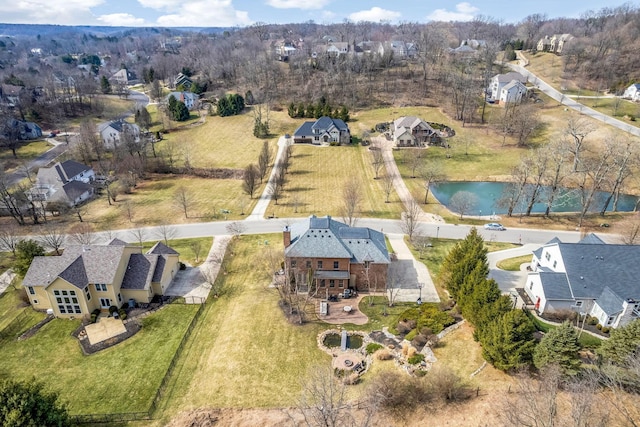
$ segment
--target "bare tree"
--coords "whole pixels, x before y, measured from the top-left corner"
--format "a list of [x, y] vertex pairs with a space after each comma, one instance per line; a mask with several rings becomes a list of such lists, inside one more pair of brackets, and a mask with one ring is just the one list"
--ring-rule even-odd
[[165, 245], [168, 245], [169, 240], [173, 240], [177, 235], [178, 231], [176, 227], [171, 225], [167, 223], [163, 223], [156, 227], [155, 234], [158, 237], [163, 240]]
[[259, 173], [258, 168], [253, 164], [249, 164], [245, 169], [243, 175], [243, 191], [251, 198], [253, 198], [253, 195], [258, 186]]
[[640, 152], [635, 141], [631, 141], [628, 137], [625, 141], [613, 141], [612, 146], [612, 175], [609, 180], [609, 193], [599, 214], [603, 217], [613, 198], [613, 212], [617, 211], [617, 206], [620, 194], [624, 183], [632, 174], [640, 162]]
[[546, 197], [546, 203], [545, 216], [549, 216], [551, 210], [558, 194], [562, 187], [562, 184], [567, 175], [567, 159], [569, 155], [568, 142], [565, 138], [551, 141], [541, 149], [546, 152], [545, 156], [549, 159], [549, 163], [547, 167], [547, 174], [544, 181], [547, 186]]
[[268, 168], [272, 161], [273, 157], [272, 152], [269, 147], [268, 141], [263, 141], [263, 145], [258, 160], [258, 167], [257, 165], [260, 181], [262, 183], [266, 175]]
[[84, 223], [77, 223], [70, 227], [68, 235], [69, 239], [73, 242], [80, 245], [90, 245], [94, 243], [95, 239], [93, 226], [87, 223], [83, 222]]
[[419, 204], [412, 198], [411, 198], [402, 213], [401, 224], [401, 228], [403, 232], [407, 235], [411, 242], [419, 229], [419, 221], [423, 213], [421, 208]]
[[39, 234], [39, 239], [43, 244], [46, 247], [50, 248], [51, 250], [55, 251], [56, 255], [61, 255], [61, 249], [64, 245], [66, 238], [60, 227], [56, 225], [51, 224], [49, 225], [45, 225]]
[[245, 224], [239, 221], [236, 221], [229, 223], [226, 227], [227, 232], [234, 236], [239, 236], [246, 231], [246, 227]]
[[574, 172], [573, 177], [575, 181], [578, 195], [580, 200], [581, 208], [578, 226], [581, 227], [595, 197], [596, 193], [602, 189], [612, 167], [612, 162], [611, 160], [614, 140], [606, 140], [604, 148], [596, 155], [582, 158], [581, 162], [585, 169], [575, 173]]
[[572, 172], [576, 172], [579, 164], [581, 155], [585, 148], [584, 143], [585, 138], [592, 132], [595, 130], [592, 124], [584, 118], [581, 117], [577, 118], [573, 117], [568, 120], [564, 133], [571, 138], [572, 144], [569, 149], [569, 151], [574, 157]]
[[441, 163], [431, 159], [429, 159], [424, 162], [420, 168], [419, 173], [422, 183], [423, 188], [425, 191], [424, 204], [428, 204], [428, 197], [430, 189], [430, 184], [443, 180], [445, 177]]
[[185, 218], [188, 218], [188, 214], [194, 203], [194, 199], [191, 193], [187, 188], [183, 186], [179, 186], [174, 193], [174, 202], [177, 207], [180, 208], [183, 213]]
[[337, 427], [342, 426], [356, 425], [355, 420], [352, 413], [353, 409], [349, 403], [345, 384], [337, 380], [333, 371], [330, 367], [317, 367], [304, 379], [302, 395], [299, 400], [297, 406], [297, 410], [303, 414], [305, 425], [310, 426]]
[[205, 286], [208, 287], [215, 298], [220, 296], [225, 292], [224, 280], [218, 280], [218, 274], [224, 263], [224, 257], [215, 255], [207, 260], [200, 268], [200, 271], [203, 278]]
[[460, 191], [453, 194], [449, 202], [449, 206], [453, 212], [459, 212], [461, 218], [478, 204], [478, 199], [476, 195], [470, 192], [466, 191]]
[[360, 206], [362, 201], [362, 190], [358, 180], [350, 179], [343, 185], [341, 215], [343, 220], [348, 226], [353, 227], [357, 221], [357, 215], [360, 210]]
[[389, 203], [390, 201], [390, 196], [393, 191], [394, 187], [394, 177], [386, 171], [381, 177], [382, 188], [385, 194], [385, 203]]
[[194, 254], [196, 264], [200, 261], [200, 257], [202, 249], [202, 241], [199, 239], [195, 239], [190, 242], [189, 247], [192, 251]]
[[632, 217], [627, 218], [620, 223], [622, 233], [620, 233], [620, 240], [622, 244], [629, 245], [635, 245], [640, 243], [640, 218], [636, 212]]
[[144, 229], [140, 228], [135, 228], [130, 231], [130, 234], [141, 247], [142, 247], [147, 238], [147, 233]]
[[408, 153], [408, 166], [411, 171], [411, 178], [415, 178], [419, 169], [423, 162], [424, 155], [425, 153], [423, 149], [417, 148], [407, 149], [406, 148], [405, 153]]
[[374, 141], [371, 145], [369, 149], [372, 155], [372, 165], [374, 169], [375, 174], [374, 179], [378, 179], [380, 171], [384, 166], [384, 156], [382, 151], [383, 149], [382, 145], [378, 141]]
[[129, 222], [133, 222], [134, 212], [133, 208], [133, 204], [128, 200], [127, 200], [123, 202], [121, 206], [125, 213]]
[[13, 224], [5, 224], [0, 232], [0, 250], [8, 252], [12, 252], [14, 256], [16, 252], [16, 245], [22, 240], [19, 234], [18, 234], [16, 226]]

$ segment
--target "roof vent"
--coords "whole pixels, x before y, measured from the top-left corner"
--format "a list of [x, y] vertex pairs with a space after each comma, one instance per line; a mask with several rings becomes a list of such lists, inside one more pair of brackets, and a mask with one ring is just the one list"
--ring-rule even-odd
[[580, 276], [580, 279], [583, 280], [584, 280], [584, 276]]

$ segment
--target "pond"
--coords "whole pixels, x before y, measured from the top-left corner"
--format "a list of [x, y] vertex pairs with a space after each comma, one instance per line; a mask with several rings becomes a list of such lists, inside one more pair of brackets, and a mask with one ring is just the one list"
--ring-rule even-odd
[[[503, 214], [507, 212], [506, 206], [502, 206], [499, 202], [508, 184], [503, 182], [441, 182], [430, 186], [431, 191], [441, 204], [448, 207], [451, 197], [459, 191], [467, 191], [476, 195], [478, 199], [475, 206], [464, 214], [469, 215], [482, 215]], [[556, 196], [550, 212], [581, 212], [580, 196], [578, 190], [562, 189]], [[638, 196], [620, 195], [617, 210], [621, 212], [629, 212], [634, 210], [638, 201]], [[599, 212], [606, 201], [609, 193], [600, 191], [596, 193], [589, 210], [591, 212]], [[538, 202], [534, 204], [532, 213], [544, 213], [546, 209], [546, 202], [549, 192], [549, 187], [544, 187]], [[526, 209], [526, 204], [520, 202], [513, 213], [524, 213]], [[613, 198], [608, 206], [607, 211], [612, 211]]]
[[[336, 333], [329, 333], [324, 337], [323, 343], [326, 347], [330, 348], [341, 347], [341, 335]], [[359, 349], [363, 344], [363, 336], [356, 334], [352, 335], [348, 335], [347, 340], [347, 348], [352, 349]]]

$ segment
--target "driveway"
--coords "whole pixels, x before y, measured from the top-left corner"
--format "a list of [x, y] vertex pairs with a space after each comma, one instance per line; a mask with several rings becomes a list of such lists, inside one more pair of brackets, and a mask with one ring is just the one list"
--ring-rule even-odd
[[[416, 260], [405, 242], [403, 234], [386, 234], [397, 257], [397, 261], [392, 261], [389, 267], [388, 276], [389, 283], [397, 294], [396, 301], [411, 302], [416, 302], [420, 296], [423, 302], [440, 302], [434, 283], [428, 270], [424, 264]], [[418, 284], [422, 284], [422, 289], [418, 288]]]
[[534, 250], [538, 249], [542, 245], [536, 244], [526, 244], [521, 247], [499, 251], [489, 253], [487, 257], [489, 265], [489, 278], [496, 281], [502, 293], [507, 293], [512, 294], [516, 292], [516, 288], [520, 288], [524, 287], [528, 273], [526, 268], [528, 264], [521, 265], [520, 271], [508, 271], [497, 268], [497, 263], [502, 260], [527, 255], [531, 255]]
[[172, 282], [169, 288], [165, 291], [165, 295], [172, 296], [179, 296], [185, 298], [186, 303], [200, 304], [204, 302], [208, 296], [211, 288], [207, 281], [204, 277], [202, 271], [206, 269], [207, 273], [211, 276], [210, 279], [215, 280], [219, 272], [222, 260], [226, 251], [227, 246], [230, 240], [230, 236], [225, 235], [216, 236], [205, 261], [200, 267], [188, 267], [184, 270], [179, 270]]

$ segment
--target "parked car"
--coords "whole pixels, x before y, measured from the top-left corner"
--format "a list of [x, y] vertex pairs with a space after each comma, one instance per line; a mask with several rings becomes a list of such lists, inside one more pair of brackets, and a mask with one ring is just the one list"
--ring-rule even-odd
[[496, 223], [487, 223], [489, 224], [485, 224], [484, 227], [487, 230], [493, 230], [502, 231], [507, 229], [501, 224], [497, 223]]

